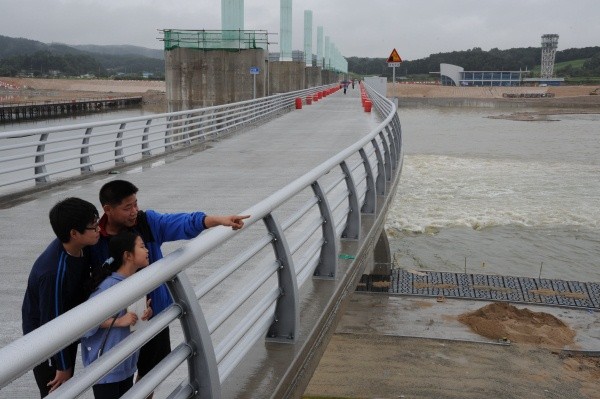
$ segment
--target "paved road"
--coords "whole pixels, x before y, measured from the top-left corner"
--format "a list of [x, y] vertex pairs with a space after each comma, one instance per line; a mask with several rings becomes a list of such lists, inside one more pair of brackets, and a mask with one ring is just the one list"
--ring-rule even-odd
[[[28, 274], [35, 259], [53, 237], [47, 214], [51, 206], [59, 200], [69, 196], [77, 196], [90, 201], [100, 208], [97, 198], [98, 189], [107, 181], [117, 178], [130, 180], [139, 187], [138, 199], [142, 209], [153, 209], [163, 212], [202, 210], [209, 214], [227, 214], [240, 212], [261, 200], [364, 136], [381, 122], [375, 113], [364, 113], [361, 106], [358, 87], [345, 95], [340, 91], [300, 110], [295, 110], [262, 126], [239, 133], [212, 143], [205, 150], [187, 154], [178, 153], [164, 160], [153, 160], [142, 166], [131, 167], [116, 175], [102, 175], [59, 187], [32, 197], [25, 202], [0, 210], [0, 274], [0, 295], [3, 305], [0, 311], [0, 345], [4, 346], [21, 335], [21, 323], [20, 308]], [[0, 392], [0, 397], [36, 397], [32, 393], [32, 379], [26, 376]], [[184, 244], [180, 242], [163, 246], [166, 254]], [[210, 270], [196, 270], [193, 274], [197, 279], [208, 274]], [[218, 260], [218, 252], [210, 256]]]

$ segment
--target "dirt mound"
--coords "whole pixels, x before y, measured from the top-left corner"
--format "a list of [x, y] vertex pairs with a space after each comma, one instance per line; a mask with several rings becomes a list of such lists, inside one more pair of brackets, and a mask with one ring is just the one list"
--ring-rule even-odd
[[543, 312], [533, 312], [527, 309], [519, 309], [507, 303], [493, 303], [475, 311], [461, 315], [457, 319], [478, 334], [491, 339], [500, 340], [506, 339], [516, 343], [524, 343], [535, 344], [546, 347], [561, 348], [574, 343], [575, 332], [566, 324], [554, 316]]

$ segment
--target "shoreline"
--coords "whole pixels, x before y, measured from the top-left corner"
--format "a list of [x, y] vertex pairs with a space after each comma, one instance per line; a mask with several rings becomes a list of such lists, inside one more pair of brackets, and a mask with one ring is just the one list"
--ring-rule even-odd
[[[583, 86], [519, 87], [462, 87], [416, 84], [387, 84], [387, 94], [389, 98], [397, 97], [401, 102], [419, 104], [444, 105], [486, 103], [507, 106], [532, 106], [566, 108], [571, 107], [587, 107], [600, 109], [600, 95], [592, 95], [600, 86], [587, 85]], [[166, 86], [165, 81], [136, 80], [72, 79], [56, 79], [0, 77], [0, 104], [10, 102], [10, 96], [19, 101], [17, 97], [34, 98], [39, 100], [60, 98], [65, 99], [79, 98], [83, 96], [98, 96], [101, 92], [105, 95], [124, 95], [124, 94], [153, 96], [166, 98]], [[551, 97], [529, 98], [505, 98], [506, 94], [514, 95], [535, 94], [547, 94]]]

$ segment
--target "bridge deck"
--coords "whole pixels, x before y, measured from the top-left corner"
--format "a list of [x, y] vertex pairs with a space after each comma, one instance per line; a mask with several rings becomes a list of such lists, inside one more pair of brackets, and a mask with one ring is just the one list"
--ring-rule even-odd
[[[208, 144], [207, 148], [193, 153], [177, 153], [164, 160], [152, 160], [142, 166], [138, 165], [123, 169], [119, 175], [97, 175], [29, 196], [23, 202], [0, 208], [0, 299], [4, 305], [0, 310], [0, 347], [21, 336], [21, 303], [29, 272], [34, 261], [54, 236], [48, 222], [48, 211], [58, 200], [71, 196], [77, 196], [92, 202], [99, 208], [98, 191], [106, 181], [117, 178], [130, 180], [139, 187], [139, 203], [142, 209], [153, 209], [163, 212], [182, 212], [200, 210], [210, 214], [223, 214], [238, 213], [263, 199], [364, 136], [381, 122], [376, 114], [363, 112], [358, 87], [345, 95], [340, 91], [300, 110], [295, 110], [265, 124]], [[33, 377], [28, 375], [2, 390], [1, 397], [19, 397], [24, 392], [35, 392]], [[163, 245], [164, 252], [169, 253], [185, 243], [180, 242]], [[197, 271], [199, 278], [209, 275], [210, 271]]]
[[590, 309], [600, 309], [600, 284], [550, 279], [508, 276], [443, 272], [410, 272], [403, 269], [392, 270], [390, 293], [426, 296], [442, 296], [452, 298], [463, 298], [502, 301], [506, 301], [514, 303], [529, 303]]

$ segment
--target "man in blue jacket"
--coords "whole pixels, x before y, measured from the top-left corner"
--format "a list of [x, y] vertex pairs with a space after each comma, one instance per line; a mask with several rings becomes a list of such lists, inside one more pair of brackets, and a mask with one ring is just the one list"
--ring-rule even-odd
[[[56, 237], [34, 263], [28, 279], [28, 283], [22, 306], [22, 323], [23, 333], [27, 334], [85, 301], [89, 296], [91, 288], [91, 267], [89, 251], [86, 247], [96, 244], [99, 238], [98, 219], [98, 212], [93, 204], [78, 198], [67, 198], [53, 206], [49, 213], [50, 222]], [[49, 359], [33, 368], [33, 373], [42, 398], [56, 389], [73, 375], [78, 343], [75, 342], [57, 353]]]
[[[228, 226], [235, 230], [241, 229], [248, 215], [210, 216], [202, 212], [163, 214], [151, 210], [141, 211], [138, 207], [137, 196], [138, 188], [132, 183], [122, 180], [114, 180], [105, 184], [100, 190], [99, 197], [104, 213], [99, 223], [100, 231], [100, 239], [93, 249], [92, 262], [95, 267], [100, 267], [109, 256], [108, 251], [108, 243], [111, 237], [125, 230], [130, 230], [140, 234], [149, 252], [150, 264], [162, 258], [161, 245], [165, 242], [196, 238], [204, 229], [219, 226]], [[141, 348], [138, 363], [138, 380], [146, 374], [171, 351], [170, 344], [169, 328], [168, 327]], [[162, 284], [148, 295], [155, 316], [169, 306], [173, 301], [166, 285]]]

